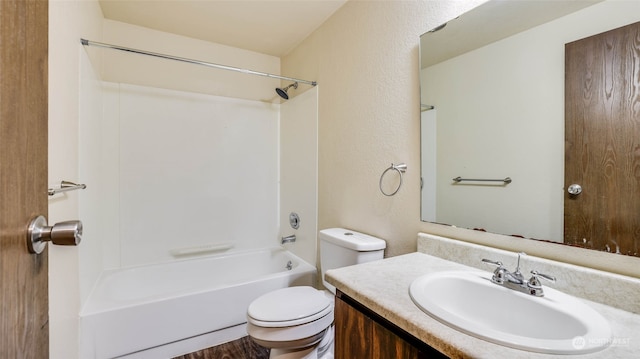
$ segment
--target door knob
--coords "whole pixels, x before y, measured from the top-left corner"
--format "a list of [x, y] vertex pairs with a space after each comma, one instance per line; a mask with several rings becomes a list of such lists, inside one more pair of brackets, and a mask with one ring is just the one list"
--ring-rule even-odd
[[571, 184], [568, 188], [568, 193], [572, 195], [579, 195], [582, 191], [582, 187], [578, 184]]
[[59, 245], [76, 245], [80, 244], [83, 227], [81, 221], [66, 221], [57, 223], [52, 226], [47, 226], [47, 222], [44, 216], [38, 216], [31, 221], [28, 227], [27, 236], [27, 240], [28, 248], [30, 253], [40, 254], [46, 248], [46, 242], [50, 241], [54, 244]]

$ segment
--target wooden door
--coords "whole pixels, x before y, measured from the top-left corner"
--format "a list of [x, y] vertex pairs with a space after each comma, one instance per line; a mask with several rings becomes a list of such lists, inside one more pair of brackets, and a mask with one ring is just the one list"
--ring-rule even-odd
[[26, 242], [26, 231], [29, 220], [37, 215], [47, 215], [47, 136], [48, 90], [47, 86], [48, 66], [48, 2], [44, 0], [0, 0], [0, 325], [0, 358], [48, 358], [48, 288], [47, 251], [39, 255], [29, 254]]
[[[636, 23], [574, 42], [567, 44], [565, 50], [565, 194], [564, 223], [565, 243], [615, 252], [617, 247], [624, 254], [639, 255], [638, 244], [640, 237], [640, 23]], [[577, 195], [570, 195], [566, 191], [571, 184], [579, 184], [583, 191]]]

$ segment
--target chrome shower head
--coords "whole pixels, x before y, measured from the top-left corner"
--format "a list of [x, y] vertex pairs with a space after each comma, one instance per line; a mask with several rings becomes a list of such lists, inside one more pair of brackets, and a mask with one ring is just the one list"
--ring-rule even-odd
[[290, 99], [289, 98], [288, 91], [292, 86], [295, 90], [298, 86], [298, 82], [294, 82], [294, 83], [288, 86], [281, 88], [276, 88], [275, 90], [280, 97], [286, 100]]

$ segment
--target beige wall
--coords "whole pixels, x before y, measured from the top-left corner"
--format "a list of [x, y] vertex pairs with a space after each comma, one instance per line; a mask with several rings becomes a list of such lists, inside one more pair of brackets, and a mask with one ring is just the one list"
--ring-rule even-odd
[[[420, 222], [419, 153], [418, 35], [460, 14], [475, 2], [449, 1], [360, 1], [352, 0], [281, 61], [282, 75], [317, 80], [323, 90], [319, 95], [319, 201], [318, 228], [343, 226], [385, 238], [388, 242], [387, 257], [416, 250], [416, 232], [423, 231], [514, 250], [524, 250], [530, 253], [640, 277], [640, 267], [636, 258], [620, 256], [613, 262], [609, 254], [557, 246], [551, 247], [547, 244]], [[96, 1], [60, 1], [51, 1], [50, 12], [49, 183], [54, 184], [62, 179], [80, 180], [78, 164], [79, 99], [78, 95], [81, 60], [85, 53], [79, 43], [79, 37], [102, 41], [102, 14]], [[77, 248], [51, 248], [50, 253], [50, 304], [51, 358], [78, 358], [77, 318], [80, 302], [79, 294], [81, 266]], [[379, 175], [392, 163], [405, 162], [409, 165], [403, 187], [395, 197], [383, 197], [378, 188]], [[78, 218], [78, 192], [72, 192], [62, 198], [50, 200], [50, 223]], [[273, 95], [269, 94], [260, 99], [269, 100]]]
[[[420, 230], [419, 214], [420, 210], [419, 120], [418, 43], [419, 35], [462, 12], [461, 7], [471, 5], [458, 2], [374, 1], [349, 1], [290, 54], [282, 58], [282, 75], [316, 79], [322, 89], [319, 98], [319, 229], [336, 226], [341, 226], [378, 236], [388, 241], [386, 256], [391, 256], [416, 251], [416, 233]], [[402, 187], [394, 197], [385, 197], [378, 188], [380, 174], [393, 163], [407, 162], [408, 167]]]
[[[420, 195], [418, 47], [419, 35], [432, 28], [457, 16], [481, 2], [433, 1], [351, 1], [346, 4], [287, 56], [282, 58], [282, 75], [317, 80], [322, 90], [319, 96], [319, 150], [318, 229], [341, 226], [365, 232], [386, 239], [388, 244], [386, 255], [392, 256], [415, 251], [417, 233], [422, 231], [517, 251], [524, 250], [530, 254], [640, 277], [640, 269], [637, 258], [617, 256], [613, 262], [609, 254], [426, 223], [420, 221]], [[379, 192], [378, 183], [380, 174], [392, 163], [405, 162], [408, 166], [403, 186], [395, 197], [386, 197]]]

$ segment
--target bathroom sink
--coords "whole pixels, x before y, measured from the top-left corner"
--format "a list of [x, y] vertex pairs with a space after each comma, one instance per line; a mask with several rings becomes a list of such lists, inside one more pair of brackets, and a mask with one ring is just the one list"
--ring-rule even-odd
[[611, 329], [606, 319], [581, 300], [548, 287], [544, 288], [544, 297], [537, 297], [523, 293], [492, 283], [490, 273], [475, 271], [449, 271], [428, 274], [418, 278], [411, 284], [409, 292], [412, 299], [419, 308], [437, 320], [467, 334], [498, 344], [518, 349], [547, 354], [580, 354], [596, 352], [607, 347], [611, 340]]

